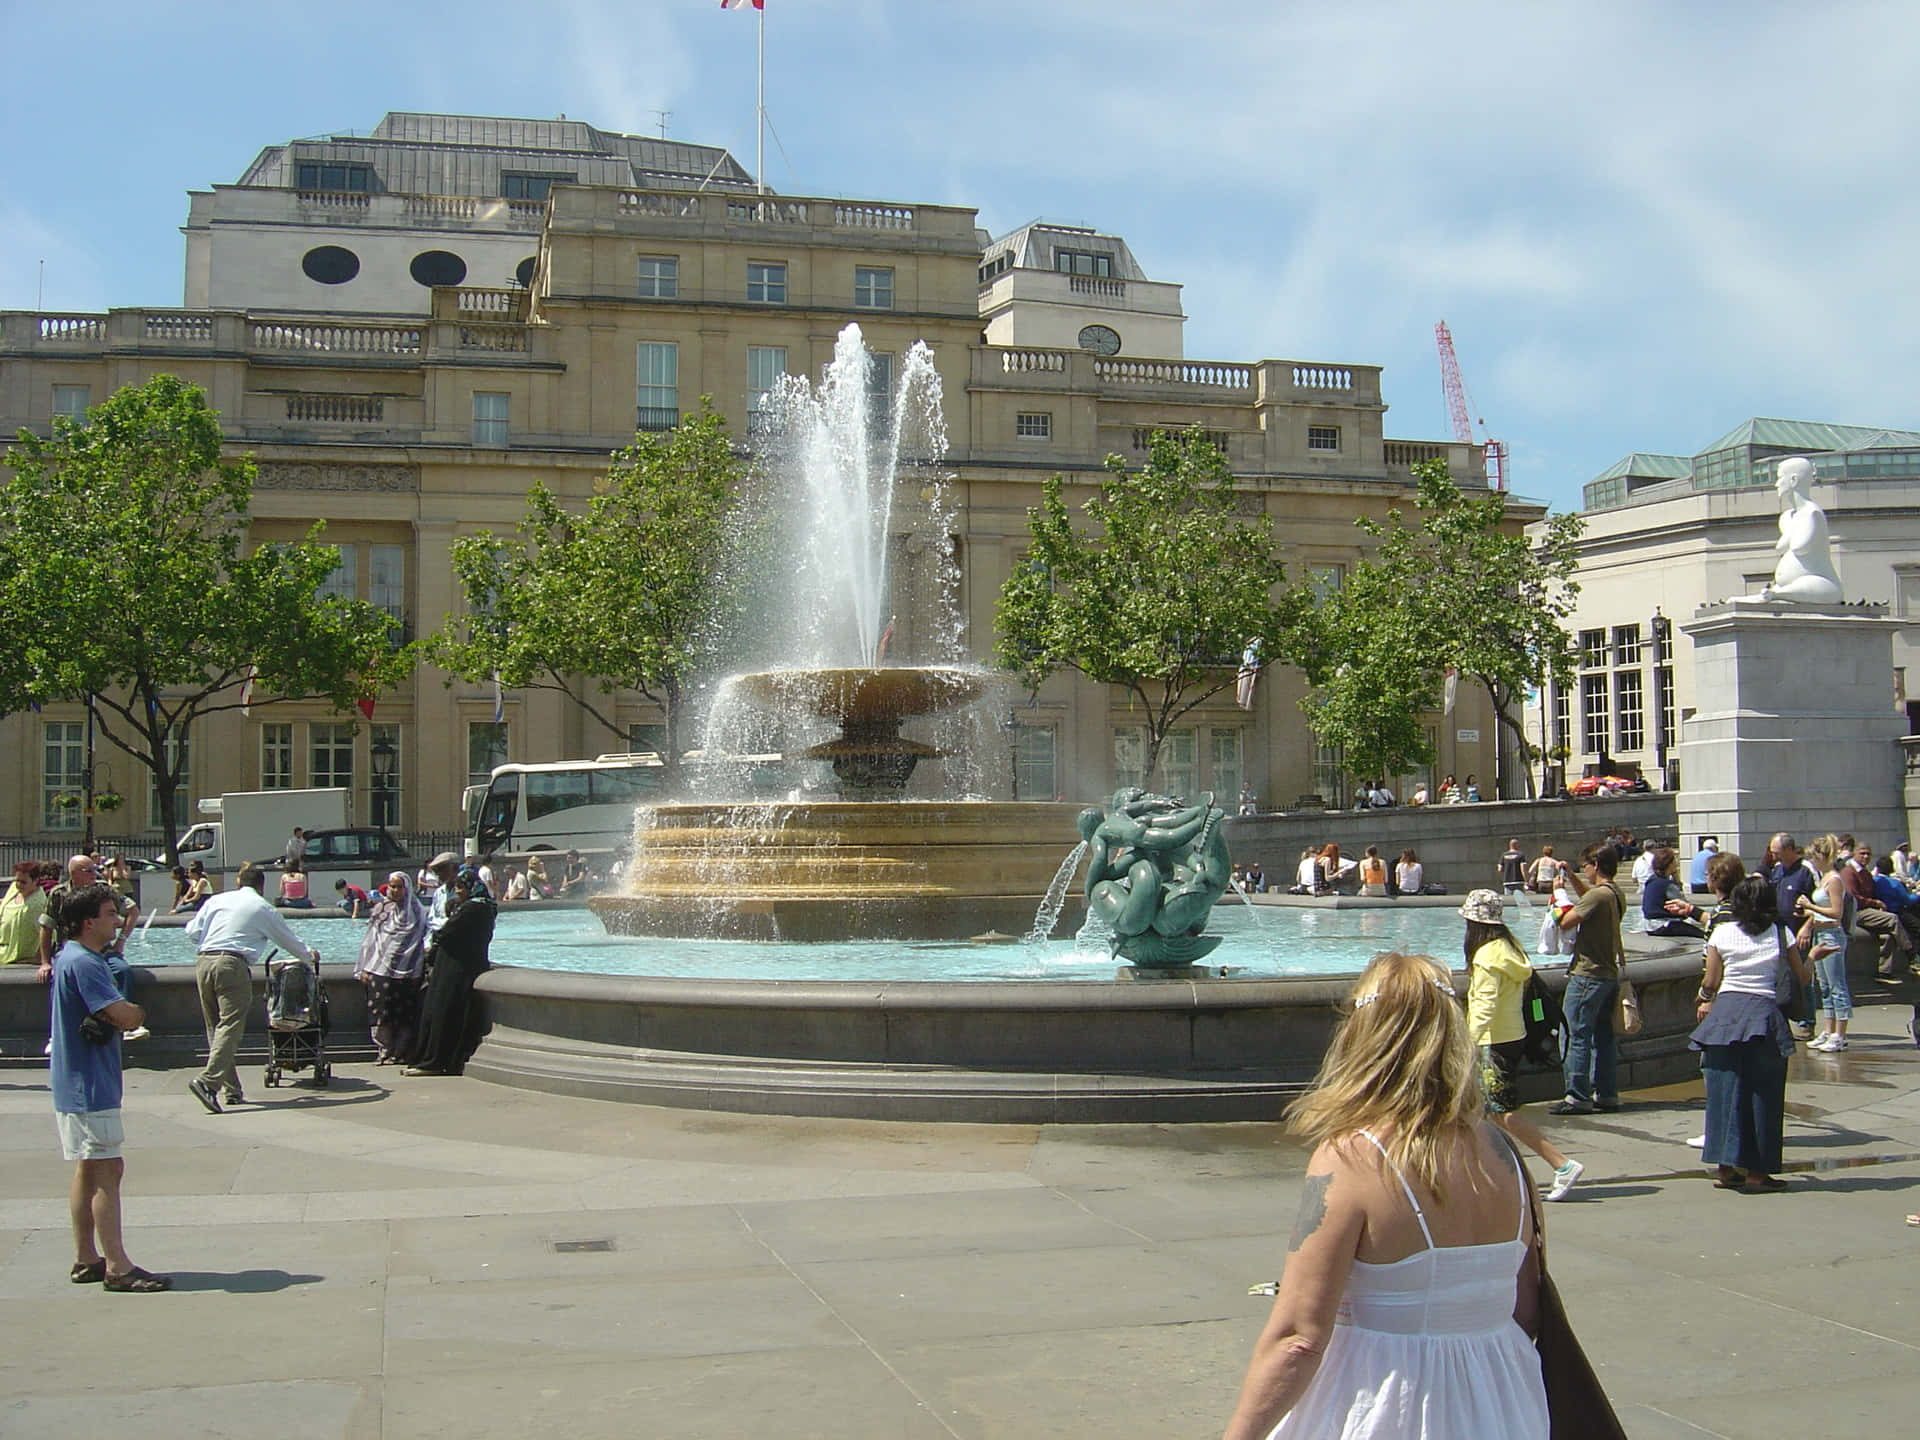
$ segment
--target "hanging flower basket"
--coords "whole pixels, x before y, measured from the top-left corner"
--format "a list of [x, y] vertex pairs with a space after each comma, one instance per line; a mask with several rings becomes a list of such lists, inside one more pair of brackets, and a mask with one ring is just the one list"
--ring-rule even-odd
[[78, 809], [82, 803], [81, 798], [78, 794], [70, 793], [62, 793], [53, 798], [52, 803], [55, 808], [65, 810], [71, 810]]
[[103, 813], [111, 813], [121, 809], [125, 802], [124, 796], [111, 790], [97, 794], [94, 798], [94, 805], [96, 810]]

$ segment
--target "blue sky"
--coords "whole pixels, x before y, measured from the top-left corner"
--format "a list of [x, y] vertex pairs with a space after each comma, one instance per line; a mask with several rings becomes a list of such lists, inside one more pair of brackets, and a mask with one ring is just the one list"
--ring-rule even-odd
[[[1389, 435], [1419, 439], [1448, 434], [1431, 327], [1449, 321], [1478, 411], [1514, 452], [1516, 490], [1572, 508], [1586, 479], [1631, 450], [1694, 452], [1751, 414], [1919, 426], [1920, 289], [1908, 279], [1920, 218], [1920, 87], [1912, 83], [1920, 8], [1911, 4], [1396, 3], [1196, 5], [1169, 0], [768, 0], [768, 181], [782, 192], [972, 205], [996, 234], [1038, 216], [1124, 233], [1151, 277], [1184, 283], [1189, 357], [1310, 359], [1384, 365]], [[0, 103], [9, 183], [0, 194], [0, 308], [32, 308], [42, 258], [47, 309], [180, 303], [185, 192], [234, 179], [264, 144], [370, 127], [390, 108], [573, 118], [651, 134], [664, 108], [673, 137], [727, 145], [752, 166], [754, 21], [711, 0], [548, 0], [548, 4], [34, 3], [0, 0], [0, 44], [10, 61]]]

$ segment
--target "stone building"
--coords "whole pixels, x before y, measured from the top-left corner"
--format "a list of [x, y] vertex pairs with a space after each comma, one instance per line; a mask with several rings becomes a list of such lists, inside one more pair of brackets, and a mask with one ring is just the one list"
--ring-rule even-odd
[[[964, 614], [974, 655], [990, 656], [995, 593], [1026, 544], [1026, 511], [1046, 475], [1095, 484], [1105, 455], [1141, 456], [1154, 427], [1201, 425], [1229, 456], [1249, 510], [1273, 513], [1293, 572], [1333, 586], [1362, 552], [1353, 520], [1407, 499], [1413, 462], [1443, 456], [1466, 485], [1485, 484], [1478, 448], [1386, 437], [1379, 367], [1314, 360], [1198, 361], [1181, 358], [1179, 287], [1147, 280], [1120, 237], [1036, 225], [994, 241], [969, 208], [756, 194], [725, 151], [609, 134], [579, 123], [390, 114], [371, 135], [269, 147], [237, 183], [191, 197], [185, 307], [0, 316], [0, 428], [39, 430], [159, 371], [204, 387], [238, 452], [259, 462], [252, 539], [288, 539], [322, 518], [344, 557], [330, 584], [391, 611], [413, 635], [434, 629], [458, 604], [448, 548], [459, 535], [515, 524], [532, 481], [579, 501], [633, 430], [665, 428], [708, 395], [744, 442], [760, 399], [780, 373], [818, 376], [842, 327], [856, 320], [884, 366], [919, 339], [931, 346], [945, 390]], [[400, 691], [379, 697], [372, 723], [297, 703], [214, 717], [196, 731], [185, 799], [252, 787], [346, 785], [356, 816], [417, 832], [455, 827], [463, 788], [499, 762], [586, 756], [650, 740], [657, 717], [639, 696], [620, 696], [618, 736], [549, 692], [507, 693], [499, 724], [492, 691], [424, 668]], [[1312, 791], [1339, 803], [1348, 783], [1336, 755], [1317, 753], [1299, 712], [1300, 679], [1276, 667], [1246, 713], [1226, 690], [1171, 737], [1160, 781], [1174, 790], [1257, 791], [1271, 805]], [[1125, 696], [1059, 676], [1009, 718], [1007, 756], [988, 775], [999, 794], [1093, 796], [1131, 773], [1141, 737]], [[0, 719], [0, 744], [25, 760], [0, 778], [0, 834], [51, 837], [81, 821], [53, 800], [78, 787], [85, 759], [78, 706]], [[1494, 724], [1465, 686], [1456, 714], [1432, 719], [1441, 770], [1492, 776]], [[102, 747], [95, 775], [133, 797], [99, 832], [149, 834], [155, 821], [143, 771]]]
[[[1920, 433], [1817, 422], [1751, 418], [1692, 457], [1634, 453], [1605, 470], [1585, 487], [1577, 608], [1568, 622], [1578, 645], [1578, 673], [1571, 687], [1546, 696], [1553, 743], [1568, 748], [1572, 776], [1598, 767], [1602, 754], [1641, 770], [1656, 786], [1677, 781], [1677, 752], [1683, 728], [1698, 706], [1689, 642], [1677, 627], [1704, 604], [1758, 591], [1774, 574], [1779, 506], [1773, 486], [1777, 461], [1792, 454], [1811, 457], [1818, 477], [1813, 497], [1827, 513], [1835, 564], [1848, 600], [1884, 604], [1894, 616], [1920, 618]], [[1920, 709], [1906, 699], [1906, 677], [1917, 653], [1911, 637], [1894, 640], [1895, 678], [1887, 703], [1908, 713], [1911, 727], [1920, 732]], [[1541, 710], [1534, 706], [1526, 722], [1530, 738], [1541, 735]]]

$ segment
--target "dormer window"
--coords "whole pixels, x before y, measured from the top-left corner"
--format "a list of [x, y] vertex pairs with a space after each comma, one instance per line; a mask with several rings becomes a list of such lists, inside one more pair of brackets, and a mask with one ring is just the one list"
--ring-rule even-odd
[[520, 172], [503, 172], [501, 179], [501, 193], [503, 197], [512, 200], [547, 201], [553, 184], [575, 183], [577, 177], [572, 174], [551, 174]]
[[1055, 249], [1055, 269], [1060, 272], [1077, 275], [1111, 278], [1113, 271], [1113, 256], [1109, 253]]
[[369, 193], [372, 188], [372, 169], [368, 165], [324, 162], [300, 162], [296, 167], [296, 188], [302, 191], [327, 191], [357, 193]]

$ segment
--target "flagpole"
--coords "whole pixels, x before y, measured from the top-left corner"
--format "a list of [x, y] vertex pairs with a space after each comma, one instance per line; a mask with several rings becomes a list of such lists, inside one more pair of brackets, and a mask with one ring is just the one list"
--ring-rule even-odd
[[756, 181], [759, 192], [765, 194], [767, 189], [764, 179], [764, 143], [765, 121], [764, 89], [765, 71], [765, 10], [763, 5], [757, 9], [758, 61], [756, 119]]

